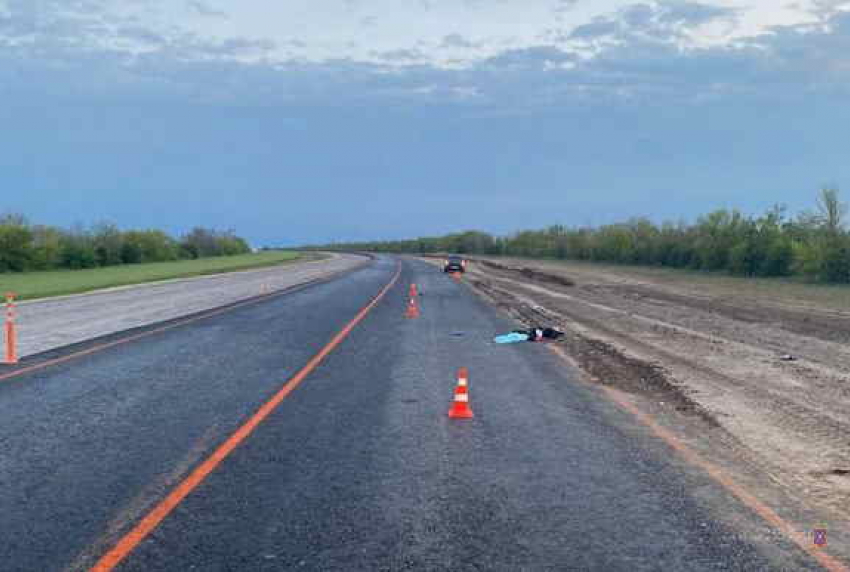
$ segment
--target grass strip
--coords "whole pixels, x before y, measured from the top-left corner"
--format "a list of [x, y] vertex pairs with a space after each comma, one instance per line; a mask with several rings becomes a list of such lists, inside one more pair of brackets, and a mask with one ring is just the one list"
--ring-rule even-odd
[[83, 270], [67, 270], [0, 274], [0, 294], [15, 292], [18, 300], [27, 300], [88, 292], [107, 288], [140, 284], [174, 279], [225, 273], [260, 268], [320, 258], [312, 253], [304, 254], [288, 251], [268, 251], [253, 254], [153, 263], [125, 265]]

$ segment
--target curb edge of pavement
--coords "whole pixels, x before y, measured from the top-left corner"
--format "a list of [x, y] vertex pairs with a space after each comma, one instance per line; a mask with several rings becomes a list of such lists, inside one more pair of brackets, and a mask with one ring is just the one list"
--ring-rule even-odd
[[[171, 284], [216, 278], [220, 277], [267, 271], [286, 265], [293, 264], [295, 261], [284, 261], [283, 263], [268, 266], [190, 276], [181, 277], [108, 287], [76, 293], [42, 297], [17, 301], [18, 306], [23, 306], [77, 298], [89, 297], [107, 293], [117, 292], [134, 289], [142, 289]], [[300, 266], [328, 261], [328, 259], [320, 259], [296, 263]]]
[[0, 364], [0, 383], [25, 374], [35, 372], [107, 349], [151, 336], [194, 323], [240, 308], [287, 295], [315, 286], [330, 282], [362, 269], [372, 264], [377, 257], [367, 256], [368, 260], [328, 275], [283, 288], [283, 289], [238, 300], [216, 307], [153, 323], [117, 331], [23, 357], [17, 365], [9, 366]]

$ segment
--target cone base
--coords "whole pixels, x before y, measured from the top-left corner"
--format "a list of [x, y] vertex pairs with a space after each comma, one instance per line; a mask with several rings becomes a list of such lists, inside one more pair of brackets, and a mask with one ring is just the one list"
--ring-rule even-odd
[[473, 418], [473, 414], [471, 410], [467, 409], [467, 410], [456, 411], [455, 409], [451, 409], [448, 414], [449, 418]]

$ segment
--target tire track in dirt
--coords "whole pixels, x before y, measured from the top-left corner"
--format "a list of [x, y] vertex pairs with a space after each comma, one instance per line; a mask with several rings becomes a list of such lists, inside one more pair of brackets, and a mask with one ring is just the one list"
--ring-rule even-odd
[[[805, 492], [810, 499], [832, 511], [844, 512], [850, 499], [850, 486], [845, 472], [850, 464], [850, 451], [846, 438], [850, 431], [846, 411], [841, 415], [841, 402], [827, 408], [816, 394], [795, 387], [792, 379], [787, 388], [770, 381], [758, 383], [757, 376], [731, 374], [699, 357], [696, 345], [703, 344], [702, 352], [715, 351], [721, 355], [734, 349], [743, 355], [756, 354], [763, 360], [771, 361], [771, 352], [733, 340], [706, 334], [556, 291], [551, 280], [545, 288], [526, 283], [516, 269], [487, 264], [487, 271], [475, 270], [469, 278], [473, 285], [526, 323], [556, 322], [572, 333], [567, 350], [591, 376], [631, 392], [674, 400], [677, 411], [699, 415], [712, 426], [721, 425], [745, 444], [767, 473], [787, 488]], [[692, 352], [688, 354], [673, 339], [684, 336]], [[796, 363], [786, 367], [799, 374], [807, 368]]]

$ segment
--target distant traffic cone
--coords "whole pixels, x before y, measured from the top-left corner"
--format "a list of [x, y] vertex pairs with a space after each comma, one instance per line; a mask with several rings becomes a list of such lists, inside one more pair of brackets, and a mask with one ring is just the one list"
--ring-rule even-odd
[[417, 304], [415, 298], [410, 298], [406, 313], [406, 318], [417, 318], [421, 315]]
[[458, 282], [460, 282], [462, 277], [460, 272], [452, 272], [451, 274], [453, 279]]
[[416, 298], [418, 295], [417, 285], [414, 283], [410, 285], [410, 298]]
[[467, 368], [461, 368], [458, 373], [458, 383], [455, 390], [453, 403], [447, 415], [451, 418], [473, 418], [473, 413], [469, 405], [468, 380]]

